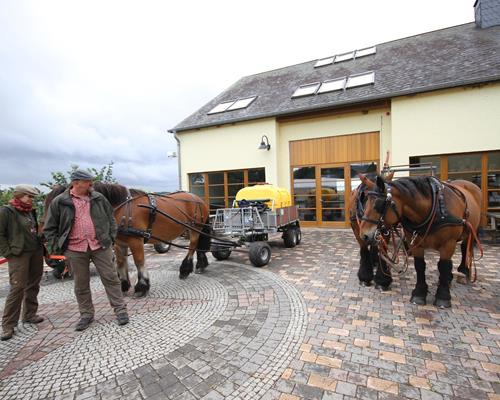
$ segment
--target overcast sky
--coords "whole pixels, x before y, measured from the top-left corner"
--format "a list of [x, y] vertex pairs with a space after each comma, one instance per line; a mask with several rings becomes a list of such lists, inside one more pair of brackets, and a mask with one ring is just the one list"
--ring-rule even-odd
[[178, 187], [177, 159], [168, 158], [167, 153], [176, 150], [176, 142], [167, 131], [213, 98], [241, 77], [429, 31], [474, 21], [473, 0], [363, 0], [355, 1], [279, 0], [148, 1], [0, 0], [0, 189], [19, 183], [37, 184], [49, 180], [51, 171], [67, 171], [71, 164], [98, 168], [114, 161], [114, 176], [125, 185], [152, 190], [174, 190]]

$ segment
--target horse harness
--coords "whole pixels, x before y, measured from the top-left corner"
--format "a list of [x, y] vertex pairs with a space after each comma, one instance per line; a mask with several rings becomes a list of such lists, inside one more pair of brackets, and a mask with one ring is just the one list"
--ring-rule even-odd
[[[152, 236], [153, 225], [156, 219], [158, 213], [163, 215], [166, 214], [158, 210], [156, 196], [170, 198], [170, 194], [181, 193], [180, 191], [165, 195], [159, 195], [148, 193], [144, 194], [147, 196], [149, 204], [147, 205], [138, 205], [141, 207], [147, 208], [149, 211], [148, 228], [144, 230], [133, 227], [133, 222], [131, 206], [131, 201], [135, 199], [129, 195], [126, 200], [115, 208], [115, 210], [125, 205], [125, 212], [121, 219], [118, 229], [118, 234], [129, 236], [142, 237], [145, 244], [152, 238], [162, 241], [161, 239]], [[186, 224], [180, 224], [182, 225], [186, 225], [188, 229], [199, 226], [201, 224], [196, 222], [199, 218], [203, 218], [201, 207], [201, 203], [197, 202], [192, 194], [193, 200], [197, 205], [193, 219], [174, 203], [173, 204], [174, 207], [190, 221]], [[177, 199], [173, 199], [176, 201], [181, 201], [190, 202], [189, 200]]]
[[[379, 227], [385, 227], [384, 220], [386, 214], [389, 208], [392, 209], [405, 231], [409, 232], [416, 236], [424, 234], [424, 236], [445, 226], [464, 226], [469, 215], [468, 205], [464, 194], [458, 189], [448, 183], [444, 183], [433, 177], [429, 177], [429, 185], [431, 186], [432, 204], [431, 210], [423, 222], [417, 224], [404, 216], [401, 216], [397, 210], [396, 204], [392, 199], [391, 186], [386, 184], [386, 193], [381, 193], [377, 191], [368, 191], [366, 195], [375, 197], [378, 199], [383, 198], [385, 201], [380, 205], [375, 204], [375, 209], [381, 214], [378, 220], [369, 219], [363, 215], [360, 219], [375, 224]], [[461, 198], [465, 205], [463, 218], [459, 218], [449, 213], [446, 206], [444, 196], [444, 190], [446, 186]]]

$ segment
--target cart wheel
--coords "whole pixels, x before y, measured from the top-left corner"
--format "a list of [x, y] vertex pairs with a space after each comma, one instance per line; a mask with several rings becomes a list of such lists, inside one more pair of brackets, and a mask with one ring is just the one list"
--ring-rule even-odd
[[293, 228], [295, 231], [296, 241], [296, 245], [299, 245], [301, 241], [302, 237], [300, 226], [296, 226]]
[[231, 254], [231, 250], [228, 248], [224, 248], [222, 247], [212, 251], [212, 255], [218, 260], [224, 260], [228, 259]]
[[297, 234], [295, 228], [296, 227], [289, 227], [284, 231], [283, 236], [284, 243], [286, 248], [292, 248], [296, 246], [297, 244]]
[[169, 251], [171, 246], [170, 244], [164, 243], [156, 243], [158, 244], [154, 244], [154, 248], [158, 254], [163, 254]]
[[271, 248], [267, 243], [263, 242], [251, 242], [249, 250], [249, 256], [250, 260], [254, 266], [259, 267], [265, 266], [269, 263], [271, 256]]

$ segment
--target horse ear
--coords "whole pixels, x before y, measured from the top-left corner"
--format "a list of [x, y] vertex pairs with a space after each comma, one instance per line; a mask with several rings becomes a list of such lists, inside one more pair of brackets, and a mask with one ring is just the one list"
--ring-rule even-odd
[[385, 180], [389, 182], [391, 182], [393, 179], [395, 172], [396, 171], [393, 171], [389, 173], [385, 176]]
[[360, 173], [358, 175], [362, 183], [368, 187], [369, 189], [373, 189], [375, 185], [371, 180], [366, 177], [366, 175]]
[[385, 183], [384, 179], [380, 176], [377, 176], [376, 183], [377, 186], [380, 192], [383, 193], [385, 192]]

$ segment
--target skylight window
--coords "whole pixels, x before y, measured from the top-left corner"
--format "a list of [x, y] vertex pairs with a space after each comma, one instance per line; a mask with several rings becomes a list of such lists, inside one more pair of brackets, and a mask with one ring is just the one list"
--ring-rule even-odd
[[366, 48], [364, 49], [356, 50], [355, 54], [355, 58], [358, 58], [376, 53], [376, 47], [374, 46], [372, 47]]
[[257, 96], [250, 97], [236, 100], [220, 103], [210, 110], [207, 114], [212, 114], [246, 108], [255, 100]]
[[245, 108], [249, 106], [256, 98], [256, 96], [251, 97], [237, 100], [232, 105], [227, 108], [227, 112], [228, 111]]
[[349, 60], [353, 58], [355, 52], [353, 51], [350, 52], [341, 54], [336, 56], [334, 62], [336, 63]]
[[368, 72], [370, 73], [366, 73], [357, 75], [349, 76], [347, 83], [346, 88], [355, 87], [374, 83], [374, 76], [375, 76], [374, 72]]
[[324, 93], [339, 90], [343, 90], [345, 85], [346, 79], [347, 78], [340, 78], [342, 79], [337, 79], [333, 80], [325, 81], [322, 83], [320, 88], [317, 93]]
[[228, 101], [230, 102], [226, 102], [220, 103], [209, 111], [208, 114], [220, 113], [226, 111], [231, 105], [235, 103], [235, 101]]
[[315, 83], [303, 85], [296, 89], [291, 98], [296, 97], [300, 97], [315, 94], [320, 84], [318, 81], [317, 83]]
[[315, 65], [314, 68], [319, 67], [327, 65], [332, 64], [335, 57], [336, 56], [331, 56], [333, 57], [330, 57], [318, 60]]

